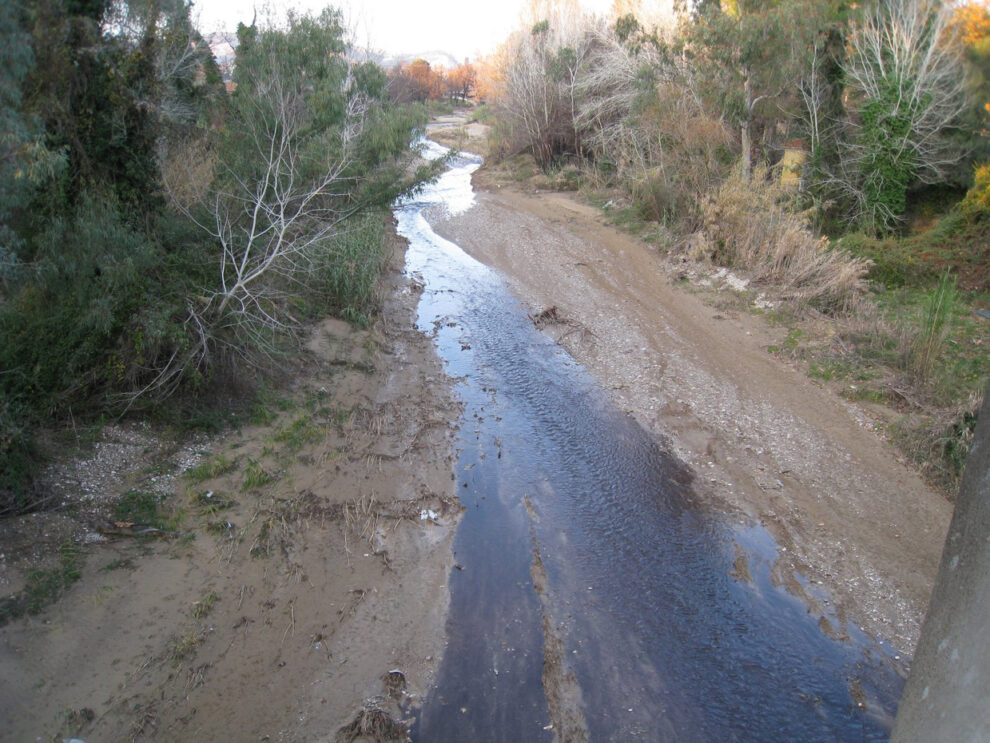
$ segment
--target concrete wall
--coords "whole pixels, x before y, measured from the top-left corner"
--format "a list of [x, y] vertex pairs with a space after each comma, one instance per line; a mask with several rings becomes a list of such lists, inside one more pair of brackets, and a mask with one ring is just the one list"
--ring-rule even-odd
[[990, 394], [988, 390], [979, 418], [974, 442], [969, 455], [945, 545], [939, 570], [910, 675], [901, 701], [891, 743], [970, 743], [990, 741]]

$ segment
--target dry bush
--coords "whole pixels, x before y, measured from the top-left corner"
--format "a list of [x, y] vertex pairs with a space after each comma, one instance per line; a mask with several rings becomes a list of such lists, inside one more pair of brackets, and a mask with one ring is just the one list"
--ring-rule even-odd
[[165, 188], [172, 205], [182, 211], [188, 211], [204, 202], [213, 181], [216, 159], [208, 144], [206, 137], [191, 137], [182, 141], [172, 143], [163, 149], [159, 154]]
[[725, 154], [730, 141], [729, 133], [723, 122], [709, 115], [704, 108], [690, 69], [682, 60], [665, 55], [661, 47], [648, 44], [632, 48], [621, 43], [612, 34], [600, 34], [595, 41], [593, 59], [579, 86], [581, 104], [577, 123], [587, 150], [597, 162], [609, 164], [615, 182], [628, 190], [636, 202], [643, 218], [677, 225], [686, 232], [698, 228], [698, 201], [721, 181], [726, 171]]
[[498, 117], [504, 125], [503, 136], [508, 154], [530, 152], [542, 170], [547, 171], [562, 158], [581, 155], [584, 148], [577, 125], [581, 82], [593, 60], [595, 44], [603, 32], [602, 22], [594, 17], [557, 8], [530, 29], [520, 30], [511, 35], [499, 54], [503, 67], [498, 73], [499, 84], [494, 105]]
[[337, 730], [334, 739], [335, 743], [351, 743], [358, 740], [369, 740], [375, 743], [385, 743], [409, 740], [408, 728], [404, 722], [394, 719], [386, 708], [387, 702], [383, 697], [373, 697], [365, 701], [364, 705], [355, 715], [351, 722]]
[[810, 229], [808, 215], [791, 208], [792, 194], [764, 171], [758, 169], [748, 183], [739, 174], [729, 178], [703, 202], [701, 238], [709, 258], [722, 265], [739, 267], [752, 272], [754, 280], [778, 288], [783, 299], [803, 305], [812, 305], [826, 311], [841, 312], [848, 310], [865, 289], [865, 278], [870, 262], [829, 246], [828, 238], [815, 236]]

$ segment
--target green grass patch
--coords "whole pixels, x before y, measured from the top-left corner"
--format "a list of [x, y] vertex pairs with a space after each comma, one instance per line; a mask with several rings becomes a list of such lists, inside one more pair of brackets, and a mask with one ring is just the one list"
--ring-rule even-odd
[[306, 446], [320, 442], [325, 438], [327, 432], [325, 428], [318, 425], [310, 415], [302, 415], [277, 431], [274, 438], [276, 442], [284, 444], [290, 453], [296, 453]]
[[787, 334], [780, 344], [772, 344], [767, 347], [768, 352], [775, 355], [781, 355], [798, 356], [803, 342], [806, 338], [806, 332], [800, 328], [790, 328]]
[[276, 474], [269, 471], [259, 462], [249, 458], [246, 465], [242, 482], [242, 490], [248, 490], [262, 488], [278, 480]]
[[28, 615], [36, 615], [59, 599], [69, 587], [81, 577], [83, 555], [80, 546], [68, 543], [59, 547], [58, 565], [54, 568], [33, 570], [29, 573], [26, 586], [19, 593], [0, 600], [0, 627], [13, 620]]
[[230, 472], [236, 467], [236, 462], [227, 458], [222, 454], [217, 454], [212, 457], [189, 469], [182, 475], [190, 483], [197, 484], [221, 476]]
[[821, 362], [812, 361], [809, 365], [808, 376], [814, 379], [819, 379], [823, 381], [830, 381], [846, 379], [849, 375], [850, 370], [847, 364], [840, 360], [834, 359], [827, 359]]
[[870, 387], [857, 385], [850, 385], [841, 391], [842, 396], [848, 400], [856, 402], [864, 402], [876, 404], [884, 404], [887, 400], [887, 396], [882, 390]]

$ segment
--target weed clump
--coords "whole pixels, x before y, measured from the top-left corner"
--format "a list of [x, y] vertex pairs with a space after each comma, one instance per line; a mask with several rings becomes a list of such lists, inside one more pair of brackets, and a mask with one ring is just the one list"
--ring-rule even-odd
[[194, 603], [190, 611], [193, 618], [198, 619], [202, 619], [208, 616], [213, 609], [215, 604], [220, 600], [220, 596], [214, 592], [211, 592], [201, 600]]
[[185, 479], [192, 483], [196, 484], [227, 474], [235, 468], [236, 462], [227, 458], [221, 454], [218, 454], [213, 457], [191, 468], [184, 473]]
[[271, 483], [277, 481], [277, 475], [269, 471], [259, 462], [249, 458], [246, 465], [243, 478], [242, 485], [242, 490], [249, 490], [262, 488]]
[[0, 626], [26, 615], [36, 615], [53, 603], [74, 583], [81, 577], [82, 563], [82, 552], [80, 547], [71, 543], [62, 545], [59, 549], [58, 565], [52, 568], [34, 570], [28, 576], [27, 586], [18, 593], [0, 600]]
[[379, 304], [376, 289], [386, 258], [384, 235], [384, 222], [381, 214], [372, 213], [352, 220], [345, 229], [333, 238], [316, 258], [312, 277], [311, 288], [316, 298], [318, 311], [328, 312], [363, 327], [368, 324], [369, 317]]

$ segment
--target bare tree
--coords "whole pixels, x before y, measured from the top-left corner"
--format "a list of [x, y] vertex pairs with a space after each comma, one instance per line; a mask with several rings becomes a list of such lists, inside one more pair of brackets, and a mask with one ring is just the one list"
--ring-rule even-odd
[[567, 15], [557, 12], [549, 19], [536, 23], [529, 32], [519, 31], [510, 40], [499, 105], [505, 119], [510, 122], [514, 135], [516, 149], [530, 149], [541, 168], [547, 169], [557, 157], [564, 154], [581, 154], [581, 141], [575, 125], [579, 110], [578, 92], [582, 76], [591, 56], [591, 50], [598, 35], [600, 22], [579, 15]]
[[847, 112], [844, 100], [846, 89], [842, 67], [846, 53], [845, 28], [841, 23], [835, 22], [820, 30], [799, 87], [803, 104], [796, 117], [810, 145], [810, 160], [802, 166], [803, 189], [815, 198], [820, 216], [828, 212], [839, 214], [848, 199], [846, 191], [839, 182], [842, 171], [842, 148], [849, 137]]
[[858, 221], [882, 230], [892, 226], [902, 215], [907, 187], [915, 179], [927, 184], [940, 181], [947, 166], [955, 162], [959, 154], [948, 147], [944, 135], [953, 124], [965, 105], [960, 49], [950, 31], [949, 9], [936, 0], [888, 0], [874, 3], [850, 35], [850, 53], [844, 72], [858, 104], [858, 115], [853, 122], [856, 136], [852, 137], [844, 155], [844, 180], [856, 202]]
[[691, 69], [682, 59], [666, 54], [662, 42], [621, 43], [614, 33], [601, 33], [579, 87], [580, 111], [576, 123], [590, 154], [598, 161], [612, 165], [618, 182], [630, 184], [640, 202], [655, 219], [674, 219], [691, 227], [700, 198], [712, 188], [722, 175], [720, 151], [728, 143], [728, 132], [723, 123], [706, 113]]
[[368, 102], [349, 73], [340, 92], [345, 107], [343, 122], [331, 139], [322, 142], [330, 156], [315, 161], [307, 137], [311, 128], [311, 113], [301, 92], [276, 75], [255, 80], [251, 104], [255, 114], [242, 121], [238, 131], [245, 149], [242, 154], [257, 164], [248, 178], [231, 162], [220, 162], [217, 184], [209, 197], [208, 222], [179, 202], [175, 205], [219, 243], [220, 252], [216, 284], [187, 301], [186, 331], [196, 342], [182, 354], [176, 353], [148, 386], [137, 394], [169, 394], [189, 367], [208, 367], [215, 354], [233, 354], [250, 363], [272, 356], [274, 335], [292, 329], [293, 317], [284, 313], [285, 295], [308, 270], [342, 223], [362, 206], [344, 198], [353, 185], [349, 172], [355, 160], [355, 145], [367, 122]]

